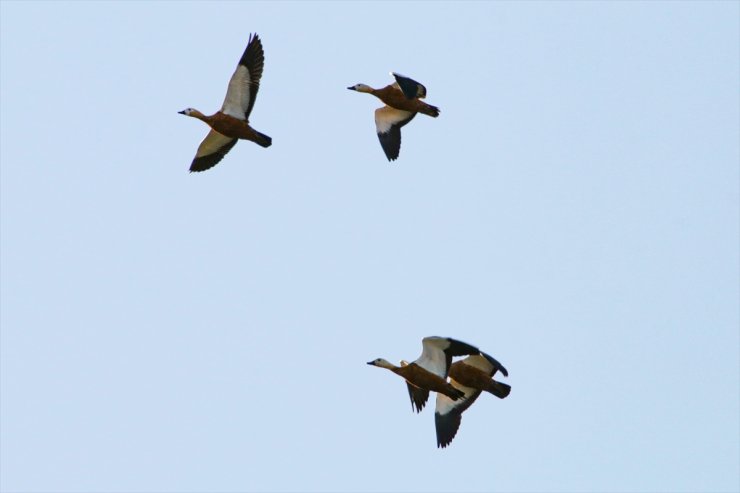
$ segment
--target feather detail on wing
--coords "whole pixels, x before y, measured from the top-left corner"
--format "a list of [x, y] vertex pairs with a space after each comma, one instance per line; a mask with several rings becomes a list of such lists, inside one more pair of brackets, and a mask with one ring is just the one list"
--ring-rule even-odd
[[422, 411], [428, 399], [429, 395], [429, 391], [415, 386], [408, 382], [407, 381], [407, 386], [409, 395], [412, 405], [412, 410], [414, 410], [418, 413]]
[[482, 391], [464, 386], [450, 378], [450, 384], [457, 389], [464, 392], [465, 396], [457, 401], [453, 401], [448, 397], [440, 393], [437, 394], [435, 413], [435, 424], [438, 447], [443, 448], [450, 444], [456, 435], [461, 423], [461, 417], [464, 411], [468, 409], [475, 401]]
[[469, 387], [463, 385], [451, 378], [450, 377], [449, 383], [455, 388], [461, 391], [466, 395], [460, 399], [454, 401], [445, 395], [438, 392], [435, 412], [439, 414], [444, 415], [455, 412], [462, 414], [465, 411], [475, 402], [477, 398], [481, 395], [482, 391]]
[[223, 159], [223, 158], [237, 142], [238, 139], [225, 136], [213, 130], [211, 130], [199, 146], [195, 157], [192, 162], [190, 168], [190, 172], [197, 172], [204, 171], [214, 166]]
[[381, 145], [389, 161], [397, 159], [400, 151], [401, 141], [401, 128], [413, 119], [416, 113], [396, 109], [388, 106], [385, 106], [375, 111], [375, 121], [377, 134]]
[[236, 118], [247, 120], [253, 108], [264, 66], [264, 53], [260, 38], [255, 33], [250, 39], [237, 67], [230, 80], [224, 102], [221, 111]]
[[[418, 413], [422, 411], [428, 399], [429, 395], [429, 391], [425, 389], [419, 388], [407, 381], [406, 382], [409, 395], [412, 405], [412, 410], [414, 410]], [[408, 366], [408, 362], [404, 360], [400, 360], [400, 366], [403, 367]]]
[[424, 85], [408, 77], [392, 72], [390, 73], [395, 79], [399, 87], [407, 99], [426, 98], [426, 89]]
[[504, 366], [493, 357], [481, 351], [480, 355], [471, 356], [462, 361], [466, 364], [472, 366], [489, 374], [489, 376], [493, 376], [499, 370], [504, 376], [508, 376], [508, 372]]
[[479, 354], [479, 349], [461, 341], [455, 339], [435, 336], [429, 336], [422, 339], [422, 353], [420, 357], [414, 361], [417, 365], [438, 376], [444, 379], [448, 377], [451, 363], [453, 356], [459, 356], [475, 354]]

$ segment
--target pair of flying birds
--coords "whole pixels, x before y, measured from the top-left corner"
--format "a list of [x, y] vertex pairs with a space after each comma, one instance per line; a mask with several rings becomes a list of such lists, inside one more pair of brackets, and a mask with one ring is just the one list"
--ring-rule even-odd
[[[269, 147], [273, 141], [270, 137], [252, 128], [249, 124], [249, 116], [253, 108], [264, 66], [264, 54], [261, 41], [258, 34], [250, 35], [247, 46], [229, 83], [222, 109], [209, 117], [194, 108], [188, 108], [179, 113], [202, 120], [212, 128], [200, 145], [190, 167], [191, 172], [205, 171], [220, 162], [236, 143], [240, 139], [252, 141], [263, 147]], [[421, 83], [392, 72], [396, 82], [381, 89], [375, 89], [364, 84], [357, 84], [347, 89], [373, 94], [387, 105], [374, 111], [377, 133], [381, 145], [389, 161], [397, 159], [400, 150], [401, 140], [400, 129], [414, 118], [418, 112], [434, 117], [439, 116], [439, 109], [421, 101], [426, 95], [426, 89]]]
[[[473, 346], [455, 339], [432, 336], [422, 339], [423, 350], [421, 356], [411, 363], [402, 360], [398, 367], [380, 357], [366, 364], [388, 369], [405, 379], [413, 410], [420, 413], [427, 401], [431, 390], [437, 393], [435, 412], [435, 422], [437, 446], [443, 448], [451, 443], [460, 426], [462, 413], [469, 408], [483, 391], [489, 392], [502, 400], [510, 394], [511, 386], [492, 379], [497, 371], [508, 377], [508, 371], [497, 360]], [[469, 356], [462, 360], [452, 363], [452, 359], [457, 356]]]

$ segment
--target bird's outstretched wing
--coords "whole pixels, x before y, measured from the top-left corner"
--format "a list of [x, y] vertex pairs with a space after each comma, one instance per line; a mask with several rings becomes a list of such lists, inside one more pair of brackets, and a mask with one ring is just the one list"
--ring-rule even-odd
[[226, 95], [221, 111], [238, 119], [247, 120], [253, 108], [264, 66], [264, 52], [259, 35], [250, 36], [248, 44], [229, 83]]
[[407, 99], [426, 98], [426, 87], [420, 83], [408, 77], [392, 72], [390, 73], [395, 79], [404, 95]]
[[213, 130], [210, 131], [201, 143], [191, 164], [190, 169], [191, 172], [198, 172], [207, 170], [214, 166], [223, 159], [223, 158], [237, 142], [238, 139], [227, 137]]
[[413, 119], [416, 113], [396, 109], [388, 106], [385, 106], [375, 111], [375, 121], [377, 134], [381, 145], [389, 161], [392, 161], [398, 158], [400, 152], [401, 140], [401, 128]]

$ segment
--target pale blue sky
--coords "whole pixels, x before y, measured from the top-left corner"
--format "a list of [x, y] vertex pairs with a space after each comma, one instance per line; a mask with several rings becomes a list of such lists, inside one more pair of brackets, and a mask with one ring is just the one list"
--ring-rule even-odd
[[[664, 2], [343, 3], [1, 2], [0, 254], [1, 258], [0, 488], [4, 491], [734, 491], [740, 490], [738, 250], [739, 2]], [[413, 415], [402, 379], [364, 363], [375, 357], [416, 359], [426, 335], [452, 336], [481, 347], [508, 366], [513, 393], [503, 402], [486, 394], [465, 414], [459, 434], [448, 450], [436, 449], [432, 410]], [[262, 36], [267, 61], [251, 121], [274, 140], [271, 149], [240, 142], [216, 169], [197, 175], [186, 171], [207, 126], [176, 112], [191, 106], [208, 113], [216, 111], [251, 31]], [[418, 117], [404, 129], [400, 160], [387, 163], [373, 130], [374, 97], [345, 90], [350, 84], [386, 85], [393, 70], [425, 83], [429, 102], [441, 108], [440, 118]]]

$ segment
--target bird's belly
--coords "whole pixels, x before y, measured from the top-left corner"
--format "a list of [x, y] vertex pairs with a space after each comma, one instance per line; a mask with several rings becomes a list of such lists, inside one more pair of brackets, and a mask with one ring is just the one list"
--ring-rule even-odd
[[246, 121], [236, 119], [236, 118], [223, 117], [221, 118], [215, 118], [209, 122], [211, 127], [217, 132], [228, 137], [234, 138], [247, 139], [255, 133], [253, 131], [249, 126]]
[[416, 112], [418, 111], [416, 101], [412, 100], [408, 100], [402, 97], [386, 97], [381, 99], [385, 103], [389, 106], [396, 109], [405, 111]]

